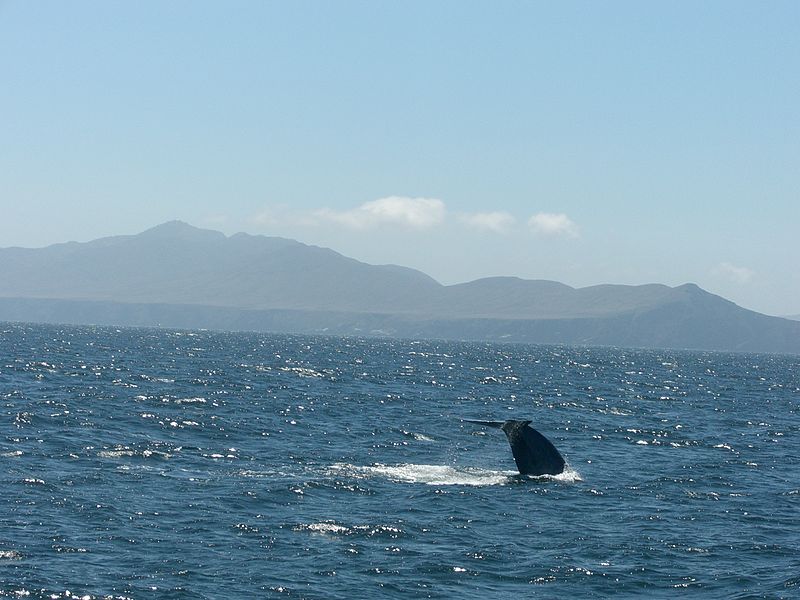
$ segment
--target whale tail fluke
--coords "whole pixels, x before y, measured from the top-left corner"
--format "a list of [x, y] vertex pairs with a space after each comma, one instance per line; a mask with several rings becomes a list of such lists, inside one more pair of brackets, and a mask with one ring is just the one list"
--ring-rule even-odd
[[543, 435], [529, 426], [531, 420], [486, 421], [463, 419], [467, 422], [500, 429], [505, 433], [509, 441], [516, 464], [521, 474], [528, 475], [556, 475], [563, 472], [565, 465], [565, 461], [553, 444]]

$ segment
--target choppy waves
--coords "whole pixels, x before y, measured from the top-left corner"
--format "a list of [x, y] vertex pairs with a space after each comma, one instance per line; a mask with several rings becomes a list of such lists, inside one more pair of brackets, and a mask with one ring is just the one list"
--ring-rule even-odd
[[[5, 325], [0, 348], [0, 598], [196, 598], [284, 596], [310, 598], [382, 597], [591, 596], [670, 597], [683, 590], [710, 597], [793, 597], [800, 591], [797, 567], [800, 499], [795, 472], [800, 468], [800, 365], [796, 357], [349, 339], [198, 332]], [[486, 419], [527, 418], [558, 447], [571, 466], [559, 476], [527, 477], [518, 475], [505, 436], [464, 426], [463, 415]]]

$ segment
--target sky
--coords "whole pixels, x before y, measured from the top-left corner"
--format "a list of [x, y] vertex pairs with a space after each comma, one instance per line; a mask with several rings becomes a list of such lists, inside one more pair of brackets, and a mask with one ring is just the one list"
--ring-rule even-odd
[[556, 280], [577, 287], [600, 284], [693, 283], [751, 309], [775, 315], [800, 314], [800, 3], [716, 1], [625, 2], [403, 1], [80, 1], [0, 0], [0, 247], [31, 247], [139, 232], [174, 218], [229, 234], [240, 232], [286, 237], [329, 248], [370, 264], [392, 263], [420, 269], [446, 285], [494, 275]]

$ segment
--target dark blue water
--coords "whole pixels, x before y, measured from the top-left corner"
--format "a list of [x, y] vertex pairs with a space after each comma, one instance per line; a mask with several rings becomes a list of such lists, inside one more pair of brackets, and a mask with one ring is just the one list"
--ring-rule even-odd
[[[800, 594], [800, 358], [783, 356], [404, 341], [0, 324], [0, 596], [42, 598], [203, 598], [504, 597], [674, 596], [791, 598]], [[557, 477], [527, 478], [515, 475], [513, 458], [503, 433], [458, 421], [462, 418], [528, 418], [557, 445], [570, 467]]]

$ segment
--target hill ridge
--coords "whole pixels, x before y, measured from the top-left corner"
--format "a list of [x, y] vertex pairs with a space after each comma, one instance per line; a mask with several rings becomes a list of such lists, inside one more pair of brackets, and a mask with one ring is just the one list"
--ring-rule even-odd
[[[165, 307], [182, 307], [194, 320], [174, 320], [182, 326], [205, 327], [213, 321], [224, 327], [236, 325], [235, 312], [248, 328], [259, 328], [259, 314], [265, 329], [391, 335], [561, 343], [592, 343], [800, 353], [800, 323], [744, 309], [689, 282], [675, 287], [655, 283], [640, 285], [605, 284], [576, 288], [556, 281], [523, 279], [516, 277], [491, 277], [445, 286], [421, 271], [397, 265], [370, 265], [331, 250], [286, 238], [238, 233], [231, 236], [176, 220], [163, 223], [135, 235], [112, 236], [82, 243], [70, 242], [34, 249], [0, 248], [0, 319], [86, 321], [75, 303], [105, 307], [109, 324], [164, 324], [156, 312], [171, 313]], [[152, 313], [150, 322], [133, 316]]]

